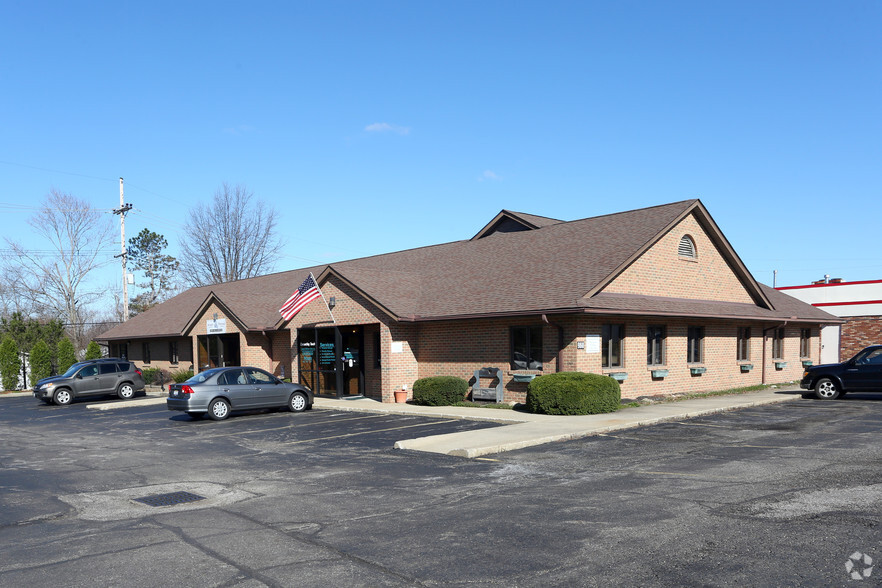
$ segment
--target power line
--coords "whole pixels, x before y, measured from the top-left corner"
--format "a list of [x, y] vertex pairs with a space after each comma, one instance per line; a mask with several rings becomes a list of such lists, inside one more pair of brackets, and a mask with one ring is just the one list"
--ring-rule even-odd
[[94, 176], [84, 174], [51, 169], [14, 162], [4, 161], [0, 160], [0, 164], [8, 165], [25, 168], [48, 172], [81, 177], [104, 181], [114, 181], [113, 179]]

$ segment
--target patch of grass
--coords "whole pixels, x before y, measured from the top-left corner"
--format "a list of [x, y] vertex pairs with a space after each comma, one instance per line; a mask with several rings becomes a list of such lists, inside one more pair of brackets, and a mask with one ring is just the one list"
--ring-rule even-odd
[[630, 408], [642, 406], [643, 405], [639, 402], [633, 401], [635, 402], [631, 402], [620, 404], [618, 410], [621, 410], [626, 408]]
[[629, 407], [638, 406], [655, 403], [665, 403], [676, 402], [684, 400], [706, 398], [711, 397], [741, 394], [774, 388], [783, 387], [788, 387], [797, 383], [795, 381], [772, 384], [760, 384], [717, 391], [678, 394], [671, 396], [658, 396], [644, 402], [636, 401], [623, 404], [620, 409]]
[[510, 410], [514, 408], [512, 405], [505, 403], [491, 403], [467, 401], [461, 401], [456, 403], [452, 404], [452, 406], [472, 408], [506, 409]]

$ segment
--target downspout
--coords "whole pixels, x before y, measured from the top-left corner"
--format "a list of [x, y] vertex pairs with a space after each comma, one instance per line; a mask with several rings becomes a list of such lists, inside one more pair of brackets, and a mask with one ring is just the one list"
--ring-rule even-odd
[[546, 314], [541, 315], [543, 322], [558, 329], [558, 349], [556, 365], [556, 372], [561, 372], [562, 360], [563, 360], [562, 356], [564, 339], [563, 327], [557, 323], [553, 323], [549, 321]]
[[789, 321], [784, 321], [784, 324], [777, 325], [767, 328], [763, 330], [763, 340], [762, 363], [762, 375], [761, 384], [766, 385], [766, 347], [767, 333], [772, 330], [780, 328], [786, 327]]
[[[263, 336], [267, 339], [267, 354], [270, 361], [270, 372], [275, 372], [272, 368], [274, 360], [273, 348], [273, 344], [270, 332], [267, 329], [262, 331]], [[281, 369], [282, 369], [281, 376], [283, 379], [285, 376], [284, 371], [284, 367], [282, 364]]]

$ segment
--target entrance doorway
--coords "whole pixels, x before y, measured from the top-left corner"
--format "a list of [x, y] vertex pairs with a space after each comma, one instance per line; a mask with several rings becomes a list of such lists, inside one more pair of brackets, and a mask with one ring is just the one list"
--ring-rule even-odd
[[239, 334], [225, 334], [223, 335], [201, 335], [197, 336], [198, 352], [198, 372], [211, 368], [241, 365], [240, 358]]
[[297, 331], [297, 341], [299, 373], [299, 382], [308, 387], [316, 394], [337, 397], [357, 396], [364, 394], [363, 328], [359, 326], [345, 327], [302, 328]]

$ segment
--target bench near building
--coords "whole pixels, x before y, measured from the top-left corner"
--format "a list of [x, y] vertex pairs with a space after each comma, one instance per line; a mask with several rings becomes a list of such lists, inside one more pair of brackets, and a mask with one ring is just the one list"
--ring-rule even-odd
[[[575, 221], [564, 221], [507, 211], [500, 212], [471, 239], [190, 289], [106, 332], [100, 339], [109, 345], [111, 353], [150, 367], [200, 370], [223, 365], [253, 365], [310, 386], [316, 394], [341, 397], [363, 395], [391, 402], [396, 390], [411, 389], [415, 379], [450, 374], [473, 382], [475, 372], [487, 368], [501, 369], [503, 400], [523, 401], [531, 377], [560, 370], [606, 374], [621, 381], [623, 397], [715, 390], [800, 379], [805, 362], [819, 362], [819, 328], [842, 321], [825, 312], [755, 281], [699, 199]], [[287, 321], [278, 309], [313, 274], [322, 294]], [[483, 380], [477, 388], [496, 388], [499, 383]]]

